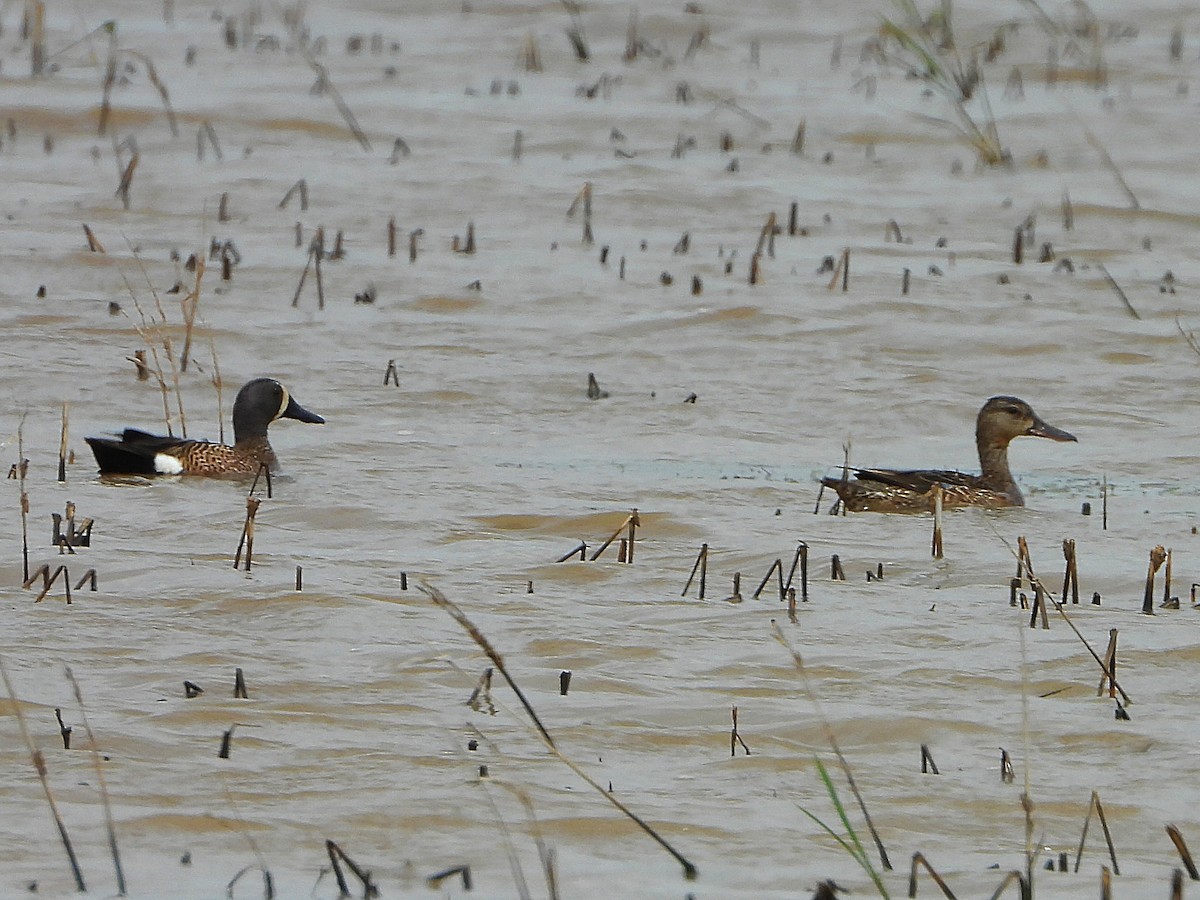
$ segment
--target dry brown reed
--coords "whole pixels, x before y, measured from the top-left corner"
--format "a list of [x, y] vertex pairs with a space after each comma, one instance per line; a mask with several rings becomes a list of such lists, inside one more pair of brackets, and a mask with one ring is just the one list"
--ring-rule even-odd
[[294, 195], [298, 195], [300, 204], [301, 211], [307, 211], [309, 204], [308, 188], [306, 179], [302, 178], [294, 183], [284, 195], [277, 205], [277, 209], [285, 209]]
[[809, 548], [806, 542], [800, 541], [797, 546], [785, 585], [790, 591], [798, 567], [801, 575], [801, 594], [802, 602], [808, 602], [808, 552]]
[[841, 750], [831, 725], [824, 713], [821, 704], [808, 679], [808, 675], [801, 656], [784, 634], [778, 623], [772, 620], [771, 624], [773, 636], [789, 653], [801, 680], [801, 684], [805, 694], [817, 712], [826, 740], [837, 759], [878, 851], [883, 869], [890, 871], [892, 867], [885, 848], [870, 816], [847, 760]]
[[[698, 599], [705, 600], [705, 594], [707, 567], [707, 561], [709, 545], [703, 542], [681, 595], [685, 597], [699, 571], [699, 578]], [[567, 556], [573, 555], [574, 551]]]
[[434, 587], [423, 583], [420, 588], [432, 602], [451, 616], [466, 632], [491, 661], [513, 691], [548, 750], [594, 790], [620, 811], [681, 864], [686, 879], [693, 880], [698, 876], [698, 869], [647, 823], [592, 778], [576, 763], [560, 751], [533, 708], [508, 671], [503, 659], [483, 634], [456, 604]]
[[[24, 454], [23, 445], [23, 437], [24, 413], [18, 423], [18, 461], [14, 466], [19, 489], [19, 500], [21, 520], [22, 544], [22, 563], [23, 581], [29, 582], [28, 516], [30, 509], [30, 503], [26, 485], [28, 462]], [[14, 477], [11, 471], [9, 478]]]
[[948, 900], [956, 900], [956, 897], [939, 873], [935, 870], [922, 853], [918, 852], [913, 854], [910, 872], [908, 894], [909, 898], [916, 898], [919, 868], [924, 868]]
[[786, 592], [783, 573], [783, 564], [781, 558], [777, 558], [771, 565], [766, 574], [753, 594], [753, 599], [758, 599], [773, 574], [777, 573], [778, 579], [778, 586], [779, 600], [782, 601], [786, 599]]
[[88, 740], [88, 747], [97, 779], [97, 785], [103, 811], [110, 852], [114, 866], [118, 889], [118, 896], [126, 896], [126, 884], [117, 841], [115, 826], [98, 743], [89, 721], [80, 686], [69, 665], [65, 670], [65, 675], [71, 686], [78, 707]]
[[[465, 891], [472, 891], [473, 884], [469, 865], [458, 865], [440, 871], [426, 878], [426, 885], [432, 889], [440, 888], [444, 881], [459, 875], [461, 881], [461, 885]], [[343, 896], [350, 896], [346, 892]]]
[[1116, 653], [1117, 649], [1118, 629], [1112, 628], [1109, 632], [1109, 641], [1102, 662], [1102, 674], [1098, 685], [1097, 696], [1101, 696], [1107, 682], [1109, 686], [1109, 698], [1116, 698], [1116, 684], [1114, 680], [1117, 664]]
[[85, 222], [82, 227], [85, 233], [85, 237], [87, 238], [88, 248], [90, 252], [106, 253], [105, 249], [88, 225]]
[[943, 559], [943, 519], [944, 491], [941, 484], [936, 484], [933, 488], [932, 506], [933, 510], [933, 530], [931, 542], [931, 554], [934, 559]]
[[41, 590], [34, 602], [41, 602], [48, 593], [60, 575], [62, 576], [65, 600], [68, 605], [73, 602], [72, 597], [69, 572], [65, 565], [60, 565], [51, 573], [49, 564], [44, 564], [25, 580], [23, 588], [28, 589], [40, 577], [43, 583]]
[[1098, 792], [1093, 789], [1088, 807], [1073, 870], [1078, 873], [1092, 815], [1094, 811], [1101, 825], [1112, 866], [1112, 872], [1119, 876], [1120, 872], [1113, 842]]
[[1133, 306], [1126, 293], [1117, 282], [1102, 263], [1095, 263], [1098, 269], [1104, 277], [1107, 283], [1117, 295], [1126, 309], [1134, 319], [1140, 320], [1142, 317]]
[[941, 775], [927, 744], [922, 743], [920, 747], [921, 753], [921, 770], [923, 774], [931, 772], [935, 775]]
[[1191, 880], [1195, 881], [1200, 880], [1200, 873], [1181, 833], [1175, 825], [1167, 824], [1166, 829], [1167, 833], [1179, 854]]
[[1146, 577], [1144, 599], [1141, 612], [1146, 615], [1154, 615], [1153, 603], [1154, 583], [1155, 575], [1167, 558], [1167, 551], [1161, 544], [1150, 550], [1148, 569]]
[[240, 566], [243, 549], [245, 549], [246, 557], [245, 571], [249, 572], [251, 568], [251, 561], [253, 546], [255, 517], [261, 503], [260, 499], [251, 496], [246, 499], [247, 511], [233, 566], [236, 570]]
[[3, 681], [14, 712], [23, 741], [30, 755], [30, 760], [40, 781], [50, 811], [67, 855], [77, 890], [85, 893], [87, 888], [76, 856], [63, 820], [58, 810], [47, 776], [48, 771], [44, 757], [41, 751], [35, 747], [26, 722], [21, 704], [18, 700], [2, 657], [0, 657], [0, 677]]
[[362, 886], [364, 898], [379, 897], [379, 890], [372, 880], [370, 873], [359, 866], [347, 855], [337, 843], [327, 839], [325, 843], [330, 863], [342, 897], [350, 897], [349, 886], [341, 867], [343, 862], [360, 882]]
[[567, 218], [573, 218], [577, 210], [582, 206], [582, 244], [590, 246], [594, 241], [592, 229], [592, 184], [590, 181], [585, 183], [569, 206], [566, 214]]
[[731, 707], [732, 723], [730, 741], [731, 757], [736, 757], [737, 746], [741, 746], [746, 756], [751, 755], [751, 752], [739, 733], [738, 726], [738, 707], [735, 705]]
[[632, 551], [636, 527], [640, 524], [637, 508], [634, 508], [629, 516], [627, 516], [617, 528], [590, 557], [590, 561], [595, 561], [620, 535], [622, 531], [628, 530], [627, 539], [628, 543], [627, 556], [625, 561], [632, 562]]

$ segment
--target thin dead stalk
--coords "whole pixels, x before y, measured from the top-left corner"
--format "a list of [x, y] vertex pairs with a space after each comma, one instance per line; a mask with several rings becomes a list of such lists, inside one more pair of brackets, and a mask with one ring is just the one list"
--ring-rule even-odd
[[87, 888], [67, 831], [50, 788], [47, 776], [47, 767], [41, 751], [36, 748], [31, 738], [21, 705], [15, 694], [5, 664], [0, 657], [0, 677], [3, 681], [14, 710], [22, 737], [29, 752], [31, 761], [40, 781], [53, 818], [68, 857], [77, 890], [85, 893]]
[[118, 886], [118, 896], [126, 896], [126, 884], [118, 847], [110, 800], [103, 771], [102, 759], [94, 733], [90, 726], [80, 687], [70, 667], [65, 668], [66, 677], [71, 685], [88, 739], [90, 754], [97, 777], [97, 783], [104, 814], [107, 834]]
[[462, 627], [491, 661], [514, 692], [547, 749], [599, 794], [624, 814], [681, 864], [686, 879], [693, 880], [698, 876], [698, 869], [647, 823], [588, 775], [572, 760], [560, 751], [533, 708], [508, 671], [503, 659], [486, 638], [458, 606], [443, 595], [438, 589], [423, 583], [420, 588], [433, 603], [446, 612]]
[[801, 678], [802, 687], [818, 714], [826, 739], [838, 760], [840, 766], [857, 803], [877, 848], [883, 868], [890, 871], [892, 867], [885, 848], [868, 812], [847, 760], [841, 750], [831, 725], [824, 713], [817, 696], [809, 683], [806, 670], [802, 658], [776, 622], [772, 620], [771, 626], [775, 638], [791, 655], [794, 665]]

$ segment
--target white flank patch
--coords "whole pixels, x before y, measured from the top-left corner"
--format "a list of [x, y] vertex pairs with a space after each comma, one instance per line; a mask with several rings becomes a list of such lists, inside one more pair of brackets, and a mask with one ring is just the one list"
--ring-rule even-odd
[[183, 466], [179, 459], [163, 453], [157, 453], [154, 458], [154, 466], [157, 473], [164, 474], [181, 474], [183, 471]]

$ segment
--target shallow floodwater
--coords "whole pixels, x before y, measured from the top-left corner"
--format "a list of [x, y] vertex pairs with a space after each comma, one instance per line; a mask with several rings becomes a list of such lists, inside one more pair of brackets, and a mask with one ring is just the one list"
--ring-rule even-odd
[[[1163, 826], [1200, 845], [1200, 737], [1192, 694], [1200, 659], [1189, 586], [1199, 579], [1197, 355], [1180, 334], [1199, 327], [1200, 183], [1195, 176], [1200, 20], [1174, 3], [1070, 5], [955, 4], [959, 44], [979, 51], [1002, 30], [1005, 48], [983, 70], [1010, 167], [983, 168], [950, 127], [948, 102], [867, 50], [886, 3], [638, 4], [639, 58], [624, 62], [631, 4], [594, 1], [579, 13], [590, 61], [576, 60], [560, 3], [308, 4], [302, 19], [325, 89], [274, 6], [113, 3], [47, 10], [48, 75], [32, 81], [16, 9], [4, 9], [0, 346], [4, 469], [28, 456], [30, 564], [98, 572], [96, 593], [22, 590], [19, 483], [8, 480], [0, 523], [3, 658], [91, 892], [116, 893], [95, 769], [65, 666], [74, 671], [97, 742], [131, 896], [219, 897], [244, 867], [266, 866], [280, 897], [338, 895], [323, 842], [334, 839], [388, 896], [466, 896], [456, 877], [429, 887], [429, 875], [469, 865], [474, 897], [521, 897], [514, 858], [533, 897], [548, 895], [536, 842], [551, 850], [561, 897], [807, 897], [823, 878], [870, 897], [869, 877], [803, 810], [843, 831], [816, 769], [828, 765], [872, 862], [879, 862], [826, 739], [825, 717], [850, 765], [895, 869], [883, 877], [892, 897], [904, 894], [911, 854], [923, 852], [960, 896], [986, 896], [1025, 859], [1028, 790], [1039, 896], [1094, 897], [1108, 854], [1095, 820], [1077, 874], [1041, 869], [1078, 845], [1092, 791], [1099, 791], [1117, 854], [1116, 897], [1166, 896], [1178, 859]], [[165, 432], [162, 394], [125, 359], [151, 341], [174, 388], [161, 334], [181, 353], [183, 260], [216, 240], [237, 249], [229, 282], [214, 258], [203, 277], [190, 366], [178, 377], [189, 437], [218, 437], [215, 349], [226, 426], [235, 389], [255, 375], [276, 376], [327, 425], [276, 422], [271, 437], [284, 469], [258, 511], [251, 571], [233, 569], [249, 483], [216, 479], [100, 480], [83, 437], [133, 426]], [[947, 515], [944, 560], [931, 559], [929, 516], [829, 515], [816, 478], [851, 464], [974, 469], [973, 419], [984, 398], [1017, 394], [1080, 443], [1017, 440], [1010, 455], [1028, 507]], [[0, 896], [71, 894], [74, 882], [9, 699], [0, 700]], [[1082, 600], [1068, 615], [1098, 654], [1119, 628], [1118, 680], [1131, 698], [1129, 722], [1116, 720], [1096, 662], [1061, 616], [1044, 631], [1007, 602], [1019, 535], [1049, 587], [1060, 584], [1063, 539], [1076, 539]], [[561, 751], [699, 868], [697, 880], [545, 748], [499, 672], [478, 709], [466, 704], [490, 660], [418, 587], [425, 582], [456, 602], [500, 654]], [[808, 543], [810, 593], [794, 624], [762, 576]], [[1149, 551], [1170, 546], [1177, 610], [1140, 614]], [[637, 508], [635, 561], [554, 562], [585, 540], [591, 553]], [[51, 517], [69, 501], [95, 523], [90, 546], [64, 558], [50, 545]], [[322, 264], [323, 310], [312, 272], [293, 301], [315, 227], [344, 237], [344, 256]], [[109, 135], [97, 136], [108, 19], [121, 53]], [[706, 599], [680, 595], [702, 543], [709, 546]], [[770, 213], [784, 226], [749, 284], [750, 259]], [[67, 482], [56, 482], [62, 403], [69, 403]], [[138, 155], [126, 211], [115, 193], [134, 141]], [[180, 132], [173, 138], [145, 59], [168, 91]], [[774, 620], [804, 658], [808, 686], [771, 630]], [[845, 292], [821, 265], [851, 251]], [[255, 868], [235, 882], [235, 897], [263, 896]], [[566, 213], [590, 183], [592, 244], [583, 242], [583, 203]], [[1013, 262], [1013, 234], [1032, 216], [1022, 263]], [[335, 100], [350, 109], [371, 149], [353, 137]], [[730, 757], [731, 706], [745, 747]], [[250, 698], [233, 698], [235, 669], [243, 669]], [[1001, 781], [1001, 747], [1011, 755], [1016, 780]], [[62, 750], [55, 708], [75, 730]], [[923, 743], [941, 774], [921, 774]], [[610, 396], [587, 399], [588, 372]], [[89, 252], [84, 223], [108, 252]], [[847, 580], [828, 578], [837, 553]], [[522, 61], [532, 43], [543, 71]]]

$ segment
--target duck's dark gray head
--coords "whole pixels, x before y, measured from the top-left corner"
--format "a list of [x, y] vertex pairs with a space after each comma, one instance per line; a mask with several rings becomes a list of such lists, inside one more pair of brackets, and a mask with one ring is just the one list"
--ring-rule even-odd
[[265, 436], [270, 423], [279, 418], [290, 418], [309, 423], [324, 424], [324, 419], [300, 406], [279, 382], [270, 378], [259, 378], [247, 382], [239, 391], [234, 401], [233, 419], [235, 442], [240, 442], [249, 438]]
[[1046, 438], [1060, 442], [1077, 441], [1075, 436], [1043, 421], [1027, 402], [1011, 396], [997, 396], [989, 399], [981, 409], [977, 418], [976, 437], [979, 445], [996, 446], [1005, 446], [1014, 438], [1027, 435]]

